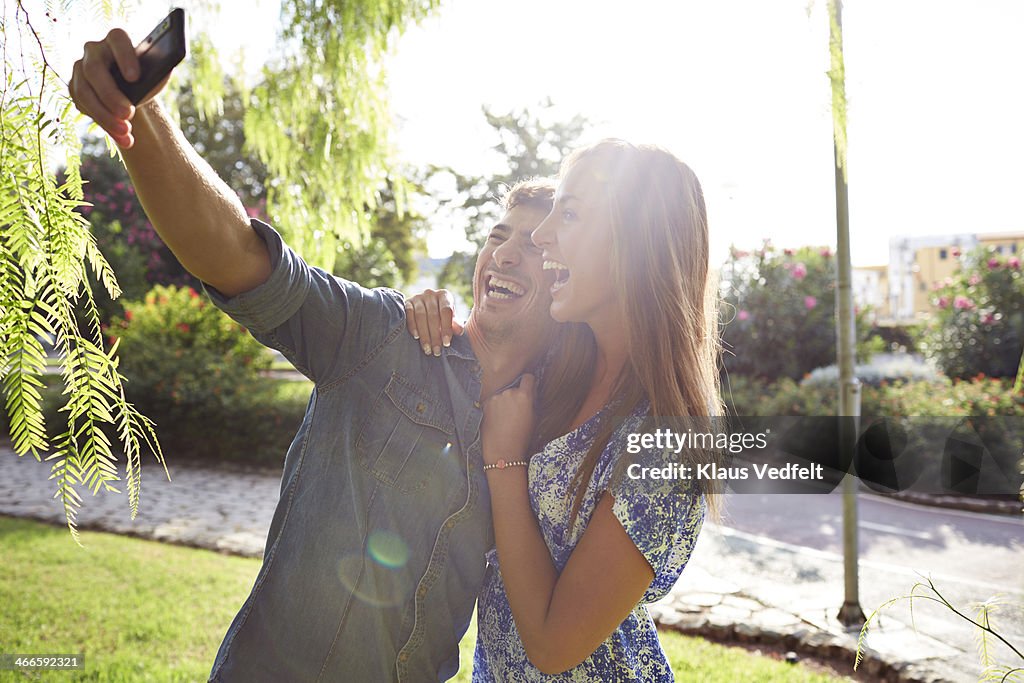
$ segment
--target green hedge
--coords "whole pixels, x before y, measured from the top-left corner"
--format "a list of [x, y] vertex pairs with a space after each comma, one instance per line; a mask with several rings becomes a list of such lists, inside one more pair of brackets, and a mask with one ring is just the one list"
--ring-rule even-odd
[[[863, 384], [861, 406], [862, 428], [881, 417], [920, 417], [907, 432], [908, 440], [899, 453], [916, 456], [905, 462], [924, 463], [914, 471], [926, 490], [944, 481], [942, 473], [943, 458], [951, 428], [965, 443], [975, 443], [976, 434], [984, 435], [985, 446], [999, 468], [984, 467], [978, 490], [992, 492], [1006, 486], [1004, 478], [1023, 488], [1024, 484], [1018, 474], [1024, 467], [1016, 437], [1020, 434], [1020, 420], [1008, 421], [988, 418], [1024, 418], [1024, 395], [1012, 393], [1012, 380], [980, 376], [967, 380], [946, 380], [939, 382], [882, 382], [878, 387]], [[801, 385], [788, 378], [771, 382], [735, 375], [722, 388], [729, 415], [746, 416], [829, 416], [837, 414], [838, 390], [834, 385]], [[962, 421], [948, 418], [976, 418]], [[1006, 498], [1002, 494], [987, 497]]]

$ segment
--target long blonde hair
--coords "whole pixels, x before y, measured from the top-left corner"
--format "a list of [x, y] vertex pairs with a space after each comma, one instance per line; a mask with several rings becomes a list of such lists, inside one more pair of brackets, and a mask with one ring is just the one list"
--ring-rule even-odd
[[[700, 184], [693, 170], [666, 150], [653, 146], [638, 146], [610, 138], [574, 152], [562, 163], [561, 178], [582, 162], [590, 165], [606, 188], [612, 229], [611, 278], [618, 293], [619, 313], [628, 342], [629, 358], [612, 393], [620, 415], [629, 415], [644, 398], [649, 402], [651, 416], [687, 418], [687, 425], [711, 427], [711, 417], [724, 414], [719, 389], [720, 342], [717, 325], [717, 293], [709, 278], [709, 239], [705, 202]], [[542, 406], [558, 406], [560, 425], [544, 424], [542, 438], [567, 432], [590, 388], [597, 345], [592, 335], [576, 326], [565, 333], [575, 335], [576, 345], [563, 344], [545, 376], [560, 378], [541, 393]], [[599, 458], [615, 429], [615, 419], [604, 419], [569, 491], [574, 491], [570, 528], [576, 519], [588, 483]], [[683, 451], [681, 461], [694, 465], [718, 460], [720, 455], [711, 449]], [[708, 495], [708, 504], [713, 514], [718, 512], [717, 495]], [[716, 487], [704, 485], [703, 492], [717, 493]]]

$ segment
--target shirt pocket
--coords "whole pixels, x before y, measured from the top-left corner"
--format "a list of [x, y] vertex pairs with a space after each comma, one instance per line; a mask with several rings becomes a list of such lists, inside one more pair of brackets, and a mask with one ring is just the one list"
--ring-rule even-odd
[[412, 383], [397, 373], [393, 373], [387, 385], [377, 397], [357, 438], [356, 449], [361, 466], [382, 482], [400, 491], [410, 492], [424, 487], [432, 474], [445, 469], [438, 467], [438, 460], [448, 456], [452, 448], [454, 425], [446, 406], [440, 398], [429, 391]]

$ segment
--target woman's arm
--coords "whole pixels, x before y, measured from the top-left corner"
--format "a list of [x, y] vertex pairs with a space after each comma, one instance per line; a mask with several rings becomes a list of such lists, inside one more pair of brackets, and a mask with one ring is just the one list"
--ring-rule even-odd
[[[613, 514], [611, 493], [603, 494], [583, 535], [561, 573], [557, 572], [529, 503], [527, 467], [512, 467], [487, 470], [500, 570], [516, 626], [531, 663], [546, 674], [560, 673], [583, 662], [623, 621], [640, 600], [654, 577], [654, 571]], [[520, 386], [498, 394], [485, 404], [483, 442], [484, 462], [526, 460], [528, 442], [533, 424], [533, 377], [525, 374]]]

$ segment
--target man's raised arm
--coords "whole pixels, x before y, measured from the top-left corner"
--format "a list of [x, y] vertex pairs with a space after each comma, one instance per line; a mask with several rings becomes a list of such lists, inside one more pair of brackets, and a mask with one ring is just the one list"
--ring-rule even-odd
[[187, 270], [229, 297], [250, 290], [267, 280], [271, 272], [270, 257], [264, 242], [253, 229], [238, 197], [197, 153], [153, 98], [167, 83], [166, 78], [135, 107], [117, 87], [108, 69], [116, 62], [127, 81], [137, 80], [139, 66], [131, 40], [123, 30], [113, 29], [103, 41], [86, 43], [83, 58], [76, 63], [69, 89], [71, 96], [79, 110], [97, 122], [119, 145], [136, 192], [148, 217], [163, 240]]

